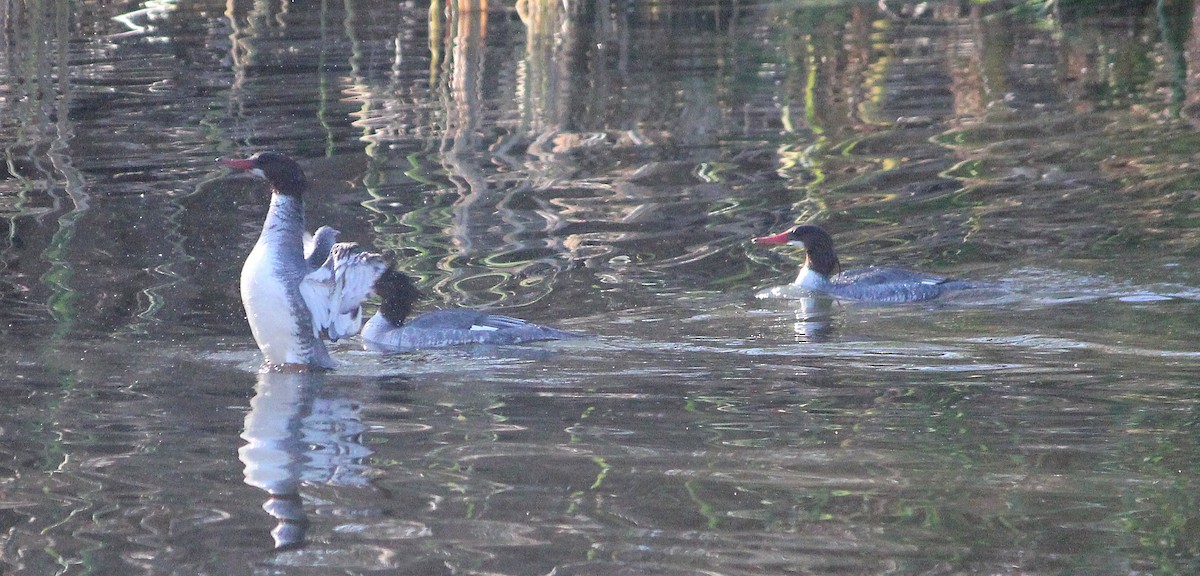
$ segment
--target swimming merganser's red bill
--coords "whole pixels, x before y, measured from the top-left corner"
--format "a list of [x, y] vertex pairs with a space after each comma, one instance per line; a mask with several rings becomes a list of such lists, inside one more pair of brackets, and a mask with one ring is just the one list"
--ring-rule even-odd
[[244, 263], [241, 276], [241, 296], [251, 329], [268, 367], [279, 369], [333, 368], [337, 365], [329, 355], [324, 340], [335, 340], [357, 333], [362, 325], [361, 305], [388, 266], [381, 255], [362, 251], [356, 243], [336, 244], [337, 231], [324, 226], [309, 238], [305, 231], [303, 197], [307, 187], [305, 173], [293, 159], [276, 152], [262, 152], [245, 159], [219, 159], [223, 164], [266, 179], [272, 190], [270, 205], [259, 239]]
[[791, 230], [774, 235], [755, 238], [753, 242], [758, 245], [784, 245], [789, 243], [792, 241]]
[[[933, 299], [949, 291], [972, 288], [970, 283], [898, 268], [871, 267], [837, 274], [841, 268], [834, 249], [832, 237], [820, 227], [813, 225], [797, 225], [782, 233], [756, 238], [754, 244], [767, 246], [792, 245], [805, 247], [806, 259], [797, 278], [788, 288], [799, 288], [809, 292], [823, 293], [841, 299], [886, 303], [912, 302]], [[787, 296], [786, 290], [776, 288], [760, 292], [759, 297]]]
[[396, 352], [466, 344], [503, 345], [537, 341], [569, 339], [581, 337], [576, 334], [534, 324], [516, 318], [467, 309], [441, 310], [425, 313], [410, 319], [409, 314], [420, 293], [409, 276], [389, 268], [377, 282], [374, 290], [383, 300], [378, 312], [366, 324], [361, 331], [364, 344], [368, 349], [385, 352]]
[[257, 167], [254, 159], [219, 159], [218, 161], [233, 168], [245, 171], [255, 170]]

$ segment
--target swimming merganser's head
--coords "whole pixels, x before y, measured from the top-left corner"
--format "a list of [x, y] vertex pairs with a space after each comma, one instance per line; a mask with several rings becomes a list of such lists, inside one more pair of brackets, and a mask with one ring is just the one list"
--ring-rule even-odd
[[276, 193], [292, 196], [300, 197], [306, 187], [307, 181], [304, 173], [298, 163], [288, 156], [278, 152], [264, 151], [245, 159], [218, 159], [218, 162], [236, 169], [245, 171], [258, 177], [266, 179]]
[[420, 297], [421, 293], [410, 277], [390, 267], [375, 282], [373, 290], [382, 300], [380, 312], [389, 323], [396, 327], [401, 326], [410, 313], [414, 304]]
[[813, 271], [828, 277], [841, 268], [835, 252], [832, 238], [828, 233], [818, 226], [812, 225], [797, 225], [784, 232], [779, 234], [755, 238], [754, 243], [758, 245], [792, 245], [804, 247], [806, 251], [805, 266]]

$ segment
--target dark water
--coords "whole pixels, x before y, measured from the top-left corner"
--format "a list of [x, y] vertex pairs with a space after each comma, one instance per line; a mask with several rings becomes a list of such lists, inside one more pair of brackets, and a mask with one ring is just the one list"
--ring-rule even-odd
[[[0, 358], [0, 574], [1193, 574], [1200, 570], [1200, 388], [1200, 185], [1196, 9], [1192, 2], [1088, 4], [1027, 2], [805, 5], [791, 2], [506, 2], [446, 4], [355, 2], [6, 3], [2, 9], [0, 136], [7, 166], [0, 181]], [[269, 148], [297, 155], [316, 184], [309, 217], [388, 254], [419, 279], [431, 306], [482, 306], [596, 336], [581, 342], [381, 357], [344, 342], [334, 350], [344, 367], [331, 375], [263, 375], [237, 296], [237, 273], [265, 214], [265, 191], [216, 169], [212, 158]], [[888, 262], [994, 283], [999, 289], [987, 298], [882, 308], [839, 304], [815, 313], [798, 302], [756, 301], [755, 291], [792, 280], [803, 254], [755, 249], [746, 240], [798, 221], [817, 221], [833, 232], [846, 266]]]

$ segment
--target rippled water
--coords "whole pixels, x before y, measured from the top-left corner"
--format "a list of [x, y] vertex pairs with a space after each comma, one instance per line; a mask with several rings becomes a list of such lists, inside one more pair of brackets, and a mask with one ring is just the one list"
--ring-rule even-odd
[[[0, 573], [10, 574], [1190, 574], [1200, 570], [1196, 367], [1200, 358], [1200, 199], [1193, 4], [952, 3], [640, 2], [434, 2], [157, 2], [122, 4], [10, 3], [0, 8], [0, 142], [7, 166], [0, 181], [0, 356], [8, 369], [0, 384]], [[237, 273], [265, 215], [265, 191], [218, 169], [212, 158], [270, 148], [298, 156], [315, 184], [308, 215], [402, 263], [430, 296], [426, 306], [482, 306], [594, 336], [583, 341], [379, 356], [350, 341], [334, 346], [343, 368], [327, 375], [263, 374], [237, 295]], [[931, 303], [890, 306], [754, 298], [757, 291], [792, 280], [803, 253], [755, 249], [747, 239], [801, 221], [819, 222], [833, 233], [847, 267], [889, 262], [987, 283], [989, 291]]]

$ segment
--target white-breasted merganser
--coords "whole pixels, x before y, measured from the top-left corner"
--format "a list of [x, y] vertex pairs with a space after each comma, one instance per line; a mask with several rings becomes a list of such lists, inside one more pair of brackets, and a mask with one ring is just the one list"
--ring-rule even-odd
[[269, 368], [276, 369], [334, 368], [336, 364], [327, 351], [324, 339], [336, 340], [357, 333], [362, 325], [361, 303], [370, 295], [375, 282], [388, 267], [381, 255], [359, 251], [356, 244], [335, 244], [337, 231], [323, 226], [307, 243], [302, 198], [308, 183], [304, 172], [294, 160], [278, 152], [262, 152], [245, 159], [218, 159], [221, 163], [266, 179], [272, 190], [270, 206], [259, 239], [244, 263], [241, 275], [241, 296], [252, 332]]
[[404, 274], [389, 267], [375, 284], [375, 291], [383, 301], [378, 311], [361, 330], [365, 348], [383, 352], [398, 352], [466, 344], [505, 345], [539, 341], [578, 338], [580, 335], [527, 322], [517, 318], [467, 309], [452, 309], [431, 311], [409, 319], [409, 315], [415, 302], [421, 295], [412, 280]]
[[[970, 283], [898, 268], [871, 267], [832, 275], [841, 270], [831, 236], [817, 225], [797, 225], [782, 233], [753, 239], [756, 245], [796, 245], [805, 248], [806, 258], [798, 276], [791, 286], [812, 292], [827, 294], [835, 298], [880, 303], [896, 303], [922, 301], [936, 298], [949, 291], [972, 288]], [[775, 291], [765, 291], [759, 295], [765, 297], [773, 296]]]

